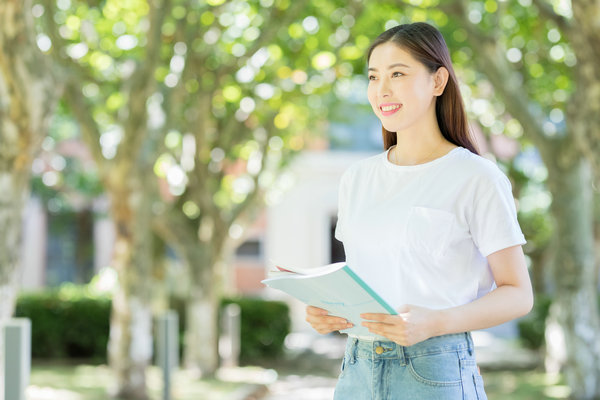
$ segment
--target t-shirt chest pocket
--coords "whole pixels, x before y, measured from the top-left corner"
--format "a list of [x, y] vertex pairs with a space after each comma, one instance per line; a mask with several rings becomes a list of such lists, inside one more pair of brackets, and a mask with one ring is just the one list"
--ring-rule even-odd
[[406, 240], [410, 250], [420, 252], [425, 252], [437, 259], [444, 255], [448, 246], [453, 226], [455, 222], [455, 215], [449, 212], [437, 209], [416, 206], [411, 207], [406, 224]]

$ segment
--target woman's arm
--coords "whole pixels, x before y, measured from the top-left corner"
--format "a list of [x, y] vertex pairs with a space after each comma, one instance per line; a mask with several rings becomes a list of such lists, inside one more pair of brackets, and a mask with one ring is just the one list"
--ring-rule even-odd
[[501, 250], [491, 254], [487, 257], [497, 288], [486, 295], [470, 303], [460, 306], [439, 310], [431, 310], [426, 308], [409, 305], [399, 308], [399, 315], [394, 316], [382, 314], [362, 314], [363, 318], [374, 322], [364, 322], [371, 332], [387, 337], [401, 345], [408, 346], [419, 342], [433, 336], [462, 332], [492, 327], [527, 314], [533, 306], [533, 296], [531, 284], [524, 257], [522, 246], [518, 245]]
[[525, 315], [533, 308], [533, 293], [521, 245], [504, 249], [491, 254], [487, 258], [497, 286], [495, 290], [468, 304], [440, 311], [437, 330], [441, 334], [456, 333], [492, 327]]

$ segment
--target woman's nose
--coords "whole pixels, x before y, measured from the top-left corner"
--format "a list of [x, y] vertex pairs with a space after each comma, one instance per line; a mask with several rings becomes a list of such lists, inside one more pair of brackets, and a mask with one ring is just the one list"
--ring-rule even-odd
[[384, 97], [391, 95], [391, 88], [388, 80], [386, 79], [382, 79], [380, 82], [379, 88], [378, 92], [379, 96]]

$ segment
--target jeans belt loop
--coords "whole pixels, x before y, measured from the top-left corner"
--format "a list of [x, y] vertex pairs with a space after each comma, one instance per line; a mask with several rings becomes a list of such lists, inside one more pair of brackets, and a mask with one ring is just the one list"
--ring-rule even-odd
[[466, 337], [468, 346], [468, 352], [471, 357], [473, 355], [474, 345], [470, 331], [465, 333]]
[[357, 355], [359, 340], [358, 338], [353, 338], [353, 344], [352, 349], [351, 362], [352, 364], [356, 363], [357, 359]]

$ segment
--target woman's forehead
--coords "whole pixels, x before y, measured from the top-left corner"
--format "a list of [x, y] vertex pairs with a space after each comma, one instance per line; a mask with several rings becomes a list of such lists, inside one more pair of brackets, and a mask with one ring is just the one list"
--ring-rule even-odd
[[398, 64], [402, 64], [408, 67], [413, 66], [417, 62], [410, 53], [400, 46], [390, 42], [386, 42], [375, 47], [372, 52], [369, 61], [369, 69], [375, 68], [376, 69], [387, 68], [391, 65]]

